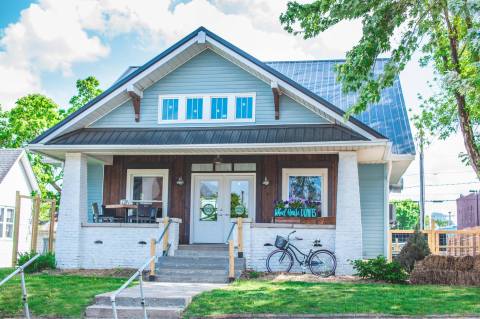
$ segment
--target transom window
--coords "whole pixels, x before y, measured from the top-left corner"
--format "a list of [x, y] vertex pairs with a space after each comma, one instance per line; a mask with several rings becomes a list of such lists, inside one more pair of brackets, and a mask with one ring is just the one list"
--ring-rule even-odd
[[255, 107], [256, 93], [201, 93], [199, 94], [167, 95], [159, 95], [158, 120], [158, 124], [189, 123], [199, 123], [242, 122], [255, 122]]
[[13, 238], [13, 227], [14, 215], [14, 208], [8, 207], [0, 207], [0, 238], [6, 238], [10, 239]]
[[227, 119], [228, 103], [228, 98], [224, 97], [212, 97], [211, 100], [211, 119]]
[[239, 119], [248, 119], [252, 118], [253, 114], [253, 98], [251, 97], [237, 97], [236, 100], [236, 118]]
[[149, 204], [162, 210], [162, 215], [166, 216], [168, 196], [168, 170], [164, 169], [127, 169], [127, 201], [137, 204]]
[[327, 194], [328, 174], [328, 169], [305, 169], [289, 168], [282, 170], [282, 194], [283, 200], [293, 201], [298, 200], [305, 202], [307, 206], [316, 207], [319, 216], [327, 216], [328, 206]]
[[178, 120], [179, 103], [179, 99], [177, 98], [166, 98], [162, 100], [162, 120]]
[[186, 118], [187, 120], [198, 119], [202, 119], [203, 115], [203, 98], [187, 98], [187, 109]]

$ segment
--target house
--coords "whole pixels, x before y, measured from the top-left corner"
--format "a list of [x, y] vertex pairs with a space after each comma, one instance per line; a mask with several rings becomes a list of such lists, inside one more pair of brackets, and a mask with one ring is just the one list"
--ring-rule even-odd
[[[12, 266], [12, 257], [15, 217], [16, 192], [19, 190], [20, 194], [29, 196], [34, 192], [39, 192], [39, 188], [25, 151], [21, 149], [0, 149], [0, 267], [8, 267]], [[18, 252], [26, 252], [30, 250], [31, 230], [31, 214], [32, 208], [31, 201], [23, 200], [21, 204], [18, 240]]]
[[457, 212], [457, 222], [459, 230], [467, 228], [480, 227], [480, 212], [479, 208], [480, 202], [480, 195], [477, 191], [477, 193], [471, 193], [465, 196], [461, 196], [456, 200]]
[[[264, 270], [266, 256], [272, 247], [264, 247], [265, 243], [274, 241], [277, 234], [286, 236], [292, 229], [305, 240], [296, 243], [301, 249], [309, 249], [314, 239], [320, 239], [324, 247], [335, 251], [338, 261], [337, 274], [351, 273], [350, 260], [386, 254], [386, 238], [389, 219], [388, 202], [390, 185], [396, 185], [416, 154], [399, 80], [395, 80], [394, 86], [383, 91], [381, 100], [362, 114], [344, 120], [345, 111], [357, 98], [355, 94], [343, 94], [335, 78], [334, 67], [341, 60], [262, 62], [202, 26], [141, 67], [130, 67], [109, 89], [29, 144], [29, 149], [64, 162], [64, 179], [56, 239], [56, 256], [60, 268], [138, 267], [149, 255], [150, 238], [159, 238], [163, 228], [163, 223], [144, 223], [140, 221], [159, 221], [161, 216], [174, 218], [169, 238], [173, 255], [178, 244], [223, 243], [229, 236], [233, 216], [244, 215], [244, 253], [248, 268]], [[315, 211], [308, 217], [274, 216], [275, 201], [298, 198], [312, 201]], [[137, 219], [126, 203], [155, 207], [156, 215], [149, 219]], [[92, 207], [105, 205], [105, 215], [112, 214], [108, 205], [119, 205], [114, 219], [100, 220]], [[379, 59], [374, 72], [380, 72], [387, 61]]]

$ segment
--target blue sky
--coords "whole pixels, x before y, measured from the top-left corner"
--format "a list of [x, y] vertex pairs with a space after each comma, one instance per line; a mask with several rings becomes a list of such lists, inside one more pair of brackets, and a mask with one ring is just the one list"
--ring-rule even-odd
[[[108, 1], [86, 0], [5, 0], [0, 2], [0, 105], [4, 108], [11, 108], [18, 97], [33, 92], [42, 92], [64, 107], [75, 91], [75, 80], [91, 75], [97, 77], [105, 90], [128, 66], [142, 64], [199, 26], [203, 25], [261, 60], [285, 60], [342, 58], [361, 36], [361, 26], [358, 21], [341, 23], [314, 39], [306, 41], [288, 34], [282, 29], [277, 17], [285, 9], [287, 0], [122, 0]], [[455, 203], [451, 200], [473, 189], [480, 189], [480, 183], [448, 186], [443, 184], [475, 181], [475, 176], [470, 168], [463, 166], [456, 156], [464, 150], [461, 138], [457, 135], [444, 142], [435, 142], [427, 149], [426, 158], [427, 184], [435, 186], [427, 187], [427, 200], [448, 199], [449, 202], [427, 206], [430, 211], [455, 211]], [[407, 106], [414, 112], [418, 111], [417, 92], [427, 96], [432, 93], [427, 83], [432, 79], [431, 68], [421, 69], [414, 60], [400, 76]], [[415, 160], [405, 177], [405, 192], [393, 197], [418, 199], [418, 164]]]

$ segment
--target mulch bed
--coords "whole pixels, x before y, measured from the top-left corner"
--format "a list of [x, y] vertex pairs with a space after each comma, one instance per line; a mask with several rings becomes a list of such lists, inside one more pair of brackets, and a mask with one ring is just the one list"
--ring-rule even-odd
[[363, 282], [372, 282], [367, 280], [362, 279], [357, 276], [332, 276], [325, 278], [317, 276], [311, 274], [289, 273], [277, 273], [259, 272], [247, 270], [242, 274], [241, 279], [254, 279], [270, 281], [279, 282], [293, 281], [317, 283], [318, 282], [356, 282], [354, 283]]
[[65, 269], [46, 270], [43, 272], [52, 275], [71, 275], [91, 277], [101, 277], [124, 278], [128, 278], [132, 276], [137, 270], [128, 268], [115, 268], [113, 269], [69, 269], [63, 270]]
[[461, 257], [445, 256], [429, 255], [422, 261], [416, 263], [410, 277], [410, 282], [414, 284], [438, 284], [455, 285], [480, 286], [480, 256], [465, 256]]

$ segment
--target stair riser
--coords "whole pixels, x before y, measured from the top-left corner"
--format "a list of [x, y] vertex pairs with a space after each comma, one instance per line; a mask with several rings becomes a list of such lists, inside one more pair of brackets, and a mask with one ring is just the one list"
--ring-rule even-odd
[[[174, 319], [181, 318], [181, 311], [176, 309], [168, 310], [164, 309], [160, 310], [151, 309], [147, 309], [147, 314], [149, 319]], [[111, 309], [105, 308], [101, 308], [89, 307], [86, 311], [86, 318], [113, 318], [113, 313]], [[117, 313], [119, 318], [140, 319], [144, 318], [142, 308], [136, 309], [118, 309]]]
[[178, 250], [174, 252], [174, 257], [178, 256], [181, 257], [219, 257], [228, 258], [228, 252], [226, 253], [222, 251], [218, 251], [198, 250]]
[[[146, 303], [147, 307], [185, 307], [190, 302], [191, 298], [146, 298]], [[141, 297], [136, 298], [126, 297], [116, 297], [116, 306], [126, 306], [141, 307]], [[95, 305], [101, 305], [110, 306], [111, 302], [110, 298], [105, 296], [97, 296], [95, 299]]]
[[155, 277], [155, 281], [160, 282], [184, 283], [224, 283], [228, 282], [228, 278], [225, 276], [218, 277], [206, 276], [199, 277], [199, 276], [192, 277], [190, 276], [165, 276], [161, 275]]
[[210, 251], [222, 251], [228, 254], [228, 246], [226, 245], [178, 245], [178, 250], [186, 251], [190, 250], [190, 251], [194, 250], [195, 251], [203, 250]]

